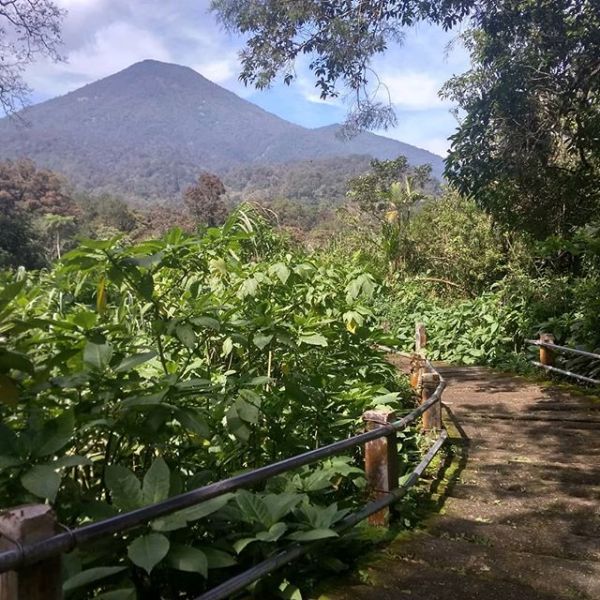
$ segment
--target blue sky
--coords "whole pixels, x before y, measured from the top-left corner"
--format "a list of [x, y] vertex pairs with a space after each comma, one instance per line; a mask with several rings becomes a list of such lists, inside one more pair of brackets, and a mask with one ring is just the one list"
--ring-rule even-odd
[[[343, 98], [325, 102], [319, 99], [308, 70], [301, 64], [297, 65], [297, 80], [290, 88], [278, 82], [269, 90], [260, 92], [243, 86], [237, 79], [239, 67], [237, 54], [243, 44], [243, 40], [223, 30], [208, 11], [209, 0], [54, 0], [68, 11], [63, 30], [65, 62], [57, 64], [41, 61], [29, 68], [25, 78], [34, 91], [30, 101], [37, 102], [64, 93], [125, 68], [135, 62], [148, 58], [186, 65], [233, 92], [288, 120], [311, 128], [342, 121], [347, 109]], [[469, 65], [468, 56], [459, 43], [449, 53], [446, 46], [457, 36], [426, 24], [407, 31], [404, 44], [392, 46], [385, 55], [376, 58], [373, 67], [387, 86], [398, 117], [398, 127], [383, 134], [444, 155], [448, 147], [447, 138], [456, 128], [456, 121], [450, 112], [451, 104], [439, 99], [437, 93], [442, 84], [451, 76], [465, 71]]]

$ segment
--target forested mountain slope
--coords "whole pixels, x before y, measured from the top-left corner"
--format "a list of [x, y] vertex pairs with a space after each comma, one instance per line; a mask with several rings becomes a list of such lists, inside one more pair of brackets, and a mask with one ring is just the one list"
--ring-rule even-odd
[[365, 132], [350, 141], [343, 141], [335, 136], [336, 125], [311, 130], [288, 122], [235, 95], [187, 67], [146, 60], [108, 77], [64, 95], [28, 108], [20, 114], [27, 125], [6, 119], [0, 120], [0, 159], [30, 157], [40, 165], [64, 173], [79, 187], [140, 198], [174, 198], [204, 170], [220, 173], [237, 166], [268, 165], [362, 154], [381, 159], [405, 155], [412, 165], [431, 163], [434, 175], [440, 177], [443, 159], [424, 150], [384, 137]]

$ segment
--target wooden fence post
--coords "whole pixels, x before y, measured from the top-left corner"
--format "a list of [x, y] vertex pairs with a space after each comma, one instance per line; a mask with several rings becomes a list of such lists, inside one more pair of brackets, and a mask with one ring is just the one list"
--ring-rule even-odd
[[[543, 365], [554, 366], [555, 354], [553, 350], [543, 346], [539, 346], [539, 362]], [[555, 339], [553, 335], [549, 333], [540, 333], [539, 337], [539, 341], [543, 343], [548, 343], [555, 344]]]
[[417, 389], [420, 384], [420, 380], [423, 368], [423, 361], [422, 357], [415, 353], [411, 356], [410, 371], [410, 384], [413, 389]]
[[426, 329], [424, 323], [417, 322], [415, 326], [415, 351], [417, 354], [421, 354], [423, 349], [426, 347], [427, 339]]
[[[443, 429], [442, 428], [441, 398], [423, 413], [423, 429], [426, 431]], [[436, 373], [423, 373], [421, 377], [421, 405], [428, 401], [437, 388], [440, 382], [440, 376]]]
[[[57, 557], [25, 567], [17, 571], [12, 571], [0, 574], [0, 600], [62, 600], [63, 596], [62, 590], [61, 557]], [[25, 505], [6, 510], [0, 514], [0, 550], [13, 549], [20, 544], [24, 546], [30, 543], [42, 540], [55, 534], [57, 523], [55, 514], [49, 505]]]
[[[374, 499], [380, 498], [396, 488], [399, 480], [397, 439], [396, 431], [384, 437], [365, 443], [365, 469], [368, 486]], [[372, 430], [396, 421], [396, 415], [394, 411], [383, 409], [366, 411], [363, 415], [363, 420], [366, 424], [367, 431]], [[369, 524], [377, 526], [386, 526], [389, 521], [389, 507], [371, 515], [368, 519]]]

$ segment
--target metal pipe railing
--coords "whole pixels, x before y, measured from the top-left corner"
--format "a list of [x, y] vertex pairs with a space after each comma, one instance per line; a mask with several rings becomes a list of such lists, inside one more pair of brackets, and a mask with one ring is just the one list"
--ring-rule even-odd
[[524, 342], [534, 345], [543, 347], [559, 352], [561, 351], [586, 357], [588, 358], [600, 360], [600, 354], [595, 353], [582, 350], [554, 344], [555, 343], [546, 342], [539, 340], [531, 340], [529, 339]]
[[52, 557], [99, 538], [133, 529], [154, 519], [198, 504], [242, 487], [250, 486], [264, 481], [269, 478], [341, 453], [344, 451], [402, 430], [414, 421], [441, 399], [442, 392], [446, 385], [441, 381], [432, 396], [424, 403], [397, 421], [305, 453], [181, 494], [155, 504], [76, 528], [30, 544], [0, 553], [0, 573], [20, 568]]
[[540, 361], [531, 361], [532, 364], [547, 371], [569, 377], [591, 385], [600, 385], [600, 380], [554, 366], [554, 353], [567, 353], [583, 357], [594, 360], [600, 360], [600, 354], [595, 353], [575, 348], [568, 347], [555, 344], [552, 334], [542, 334], [539, 340], [526, 339], [525, 342], [540, 348]]
[[[256, 565], [219, 585], [198, 597], [196, 600], [222, 600], [243, 589], [263, 576], [277, 569], [318, 547], [322, 542], [302, 545], [295, 544], [286, 549], [279, 552]], [[444, 430], [403, 484], [383, 497], [368, 504], [360, 510], [345, 517], [338, 526], [334, 528], [337, 533], [341, 533], [351, 528], [368, 517], [402, 498], [417, 481], [436, 455], [448, 438], [448, 433]]]
[[574, 378], [589, 384], [596, 385], [600, 385], [600, 380], [584, 376], [570, 371], [555, 367], [551, 365], [546, 365], [541, 363], [537, 361], [531, 361], [532, 364], [538, 367], [542, 368], [547, 371]]

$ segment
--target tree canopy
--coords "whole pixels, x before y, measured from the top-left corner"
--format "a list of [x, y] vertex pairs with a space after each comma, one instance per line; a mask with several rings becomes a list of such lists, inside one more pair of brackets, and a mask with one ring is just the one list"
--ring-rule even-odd
[[233, 0], [213, 0], [212, 6], [226, 26], [246, 35], [240, 79], [261, 89], [270, 85], [279, 74], [288, 85], [295, 79], [294, 61], [307, 54], [310, 58], [309, 67], [323, 98], [337, 96], [343, 87], [353, 93], [345, 130], [351, 133], [362, 128], [379, 128], [395, 123], [391, 103], [381, 101], [377, 92], [380, 82], [370, 66], [371, 60], [401, 38], [403, 29], [422, 21], [437, 23], [447, 30], [463, 25], [461, 37], [471, 53], [472, 70], [451, 80], [444, 88], [445, 95], [457, 103], [460, 122], [447, 163], [446, 175], [462, 192], [470, 194], [499, 222], [524, 229], [538, 237], [565, 232], [589, 219], [599, 207], [599, 194], [597, 189], [600, 121], [600, 4], [591, 0], [348, 0], [333, 2], [325, 0], [262, 0], [250, 3]]
[[60, 27], [65, 13], [50, 0], [2, 0], [0, 4], [0, 109], [9, 114], [22, 107], [29, 89], [22, 77], [24, 69], [38, 56], [45, 56], [55, 60], [60, 60], [59, 47], [61, 43]]
[[444, 88], [444, 94], [456, 102], [465, 115], [452, 141], [452, 147], [447, 163], [446, 175], [463, 193], [471, 194], [503, 224], [529, 231], [539, 238], [554, 233], [565, 233], [591, 219], [600, 206], [598, 179], [600, 175], [600, 4], [580, 0], [515, 1], [491, 4], [480, 18], [479, 27], [464, 36], [473, 66], [468, 72], [449, 81]]
[[228, 212], [223, 198], [226, 194], [226, 190], [220, 178], [213, 174], [205, 172], [200, 175], [196, 184], [186, 189], [183, 196], [184, 202], [191, 216], [197, 223], [201, 223], [211, 227], [217, 226], [224, 223]]
[[251, 2], [235, 0], [213, 0], [211, 6], [227, 28], [241, 32], [247, 37], [246, 46], [241, 53], [242, 70], [240, 76], [241, 80], [260, 89], [268, 87], [279, 74], [288, 85], [296, 78], [294, 61], [304, 55], [310, 56], [309, 67], [315, 77], [315, 84], [323, 99], [338, 96], [340, 83], [352, 92], [354, 101], [346, 123], [346, 132], [351, 134], [363, 128], [384, 127], [395, 123], [395, 116], [388, 103], [379, 101], [369, 85], [376, 75], [370, 68], [370, 61], [376, 55], [386, 51], [390, 42], [401, 41], [403, 29], [425, 19], [440, 24], [447, 29], [459, 23], [476, 3], [474, 0], [294, 0], [262, 0]]

